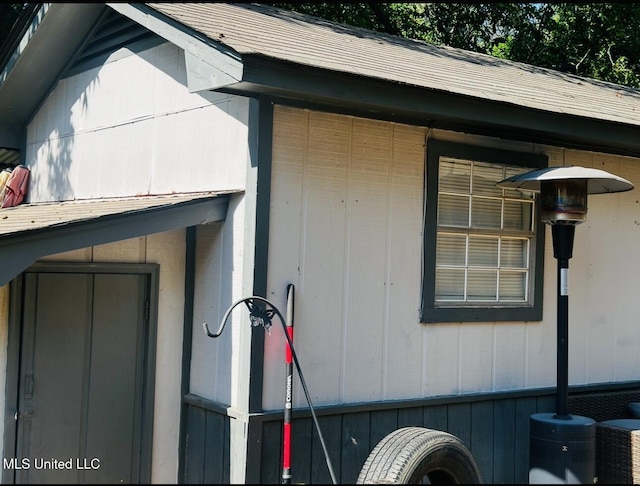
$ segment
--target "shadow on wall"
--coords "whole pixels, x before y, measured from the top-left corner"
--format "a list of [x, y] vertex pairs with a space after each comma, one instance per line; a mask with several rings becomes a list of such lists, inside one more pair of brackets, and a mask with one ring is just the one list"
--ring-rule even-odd
[[[27, 165], [32, 166], [33, 178], [31, 186], [32, 202], [79, 199], [77, 185], [89, 177], [108, 175], [108, 185], [130, 187], [126, 180], [136, 173], [151, 179], [157, 154], [152, 147], [136, 146], [136, 138], [141, 133], [132, 127], [155, 118], [170, 116], [180, 112], [212, 105], [228, 105], [231, 95], [212, 92], [188, 93], [184, 52], [173, 44], [146, 40], [117, 49], [101, 59], [92, 59], [92, 67], [86, 63], [75, 67], [61, 79], [46, 100], [28, 128]], [[104, 174], [108, 169], [94, 165], [110, 159], [108, 155], [127, 154], [127, 150], [135, 150], [136, 167], [126, 170], [126, 165], [114, 163], [114, 173]], [[151, 66], [150, 70], [141, 67], [139, 72], [130, 73], [129, 66], [104, 72], [105, 67], [135, 55], [136, 60]], [[245, 109], [234, 110], [226, 106], [220, 109], [242, 123], [247, 123]], [[142, 98], [138, 93], [147, 92], [150, 81], [156, 89]], [[148, 182], [138, 181], [138, 185], [147, 186]], [[112, 130], [111, 134], [105, 135], [105, 130]], [[121, 143], [116, 142], [123, 136]]]

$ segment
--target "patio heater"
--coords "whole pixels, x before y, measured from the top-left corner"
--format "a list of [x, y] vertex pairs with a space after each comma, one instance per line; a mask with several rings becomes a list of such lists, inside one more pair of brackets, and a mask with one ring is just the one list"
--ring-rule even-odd
[[615, 193], [633, 189], [633, 185], [626, 180], [602, 170], [575, 166], [562, 166], [541, 169], [510, 177], [499, 182], [497, 186], [540, 193], [540, 205], [541, 221], [551, 225], [554, 255], [557, 260], [557, 376], [556, 413], [537, 413], [530, 416], [530, 451], [529, 484], [568, 484], [593, 483], [597, 481], [595, 473], [595, 421], [587, 417], [568, 414], [568, 263], [571, 258], [576, 224], [586, 221], [587, 205], [587, 194]]

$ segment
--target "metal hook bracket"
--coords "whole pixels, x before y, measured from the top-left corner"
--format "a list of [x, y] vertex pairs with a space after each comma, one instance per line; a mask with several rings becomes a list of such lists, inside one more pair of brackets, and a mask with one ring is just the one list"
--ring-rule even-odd
[[[338, 484], [318, 421], [304, 377], [296, 354], [293, 345], [291, 338], [287, 332], [285, 319], [275, 305], [265, 298], [258, 296], [251, 296], [239, 300], [229, 307], [226, 312], [216, 333], [211, 333], [206, 322], [202, 324], [208, 337], [215, 338], [220, 336], [231, 312], [236, 306], [243, 302], [246, 304], [250, 314], [251, 327], [262, 326], [268, 331], [272, 324], [273, 315], [277, 315], [281, 322], [283, 327], [285, 337], [303, 389], [320, 441], [324, 454], [326, 463], [332, 480], [332, 484]], [[268, 305], [270, 309], [263, 306], [256, 305], [253, 300]], [[290, 283], [289, 290], [293, 291], [293, 285]]]
[[[267, 331], [271, 328], [274, 315], [277, 315], [281, 321], [283, 326], [286, 326], [284, 318], [275, 306], [271, 302], [264, 298], [259, 296], [251, 296], [239, 300], [232, 305], [225, 313], [222, 319], [219, 327], [217, 333], [211, 333], [207, 323], [203, 323], [204, 329], [208, 337], [215, 338], [220, 336], [231, 312], [238, 304], [245, 303], [250, 313], [250, 322], [252, 327], [262, 326]], [[270, 309], [263, 306], [256, 305], [253, 301], [261, 302], [270, 306]]]

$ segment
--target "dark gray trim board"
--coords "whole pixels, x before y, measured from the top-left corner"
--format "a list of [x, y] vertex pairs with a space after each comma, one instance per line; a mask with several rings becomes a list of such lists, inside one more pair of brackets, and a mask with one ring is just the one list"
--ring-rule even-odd
[[507, 165], [518, 165], [537, 169], [548, 166], [547, 155], [490, 148], [438, 140], [427, 140], [426, 179], [426, 208], [424, 216], [425, 220], [423, 236], [423, 260], [424, 264], [421, 315], [421, 321], [426, 323], [449, 322], [538, 321], [542, 320], [542, 301], [544, 273], [545, 224], [535, 221], [535, 246], [531, 263], [533, 274], [531, 304], [525, 305], [498, 305], [491, 307], [487, 305], [474, 307], [470, 304], [463, 305], [437, 306], [435, 302], [436, 260], [436, 246], [438, 223], [438, 189], [440, 156], [449, 156], [463, 159]]
[[[489, 399], [498, 400], [514, 398], [554, 397], [557, 390], [553, 387], [536, 388], [506, 391], [473, 393], [461, 395], [443, 395], [431, 397], [402, 399], [315, 406], [314, 409], [318, 417], [339, 413], [356, 413], [374, 410], [378, 411], [425, 406], [450, 404], [473, 403]], [[640, 380], [614, 382], [570, 386], [569, 392], [571, 396], [599, 393], [603, 394], [618, 392], [623, 393], [635, 390], [640, 390]], [[189, 405], [234, 418], [233, 409], [224, 404], [192, 394], [188, 394], [182, 398]], [[267, 421], [283, 419], [283, 409], [276, 409], [249, 414], [250, 420]], [[295, 409], [295, 417], [311, 417], [310, 409], [307, 407]]]
[[[186, 228], [185, 241], [185, 260], [184, 307], [181, 381], [180, 388], [182, 397], [188, 394], [190, 385], [190, 368], [192, 353], [194, 301], [196, 254], [196, 227], [193, 226]], [[182, 478], [184, 473], [184, 458], [186, 446], [186, 433], [187, 407], [185, 403], [181, 400], [180, 412], [179, 435], [178, 478]]]
[[[141, 451], [141, 458], [142, 464], [149, 464], [148, 476], [141, 478], [141, 482], [152, 482], [151, 470], [153, 455], [153, 432], [155, 401], [154, 399], [156, 368], [157, 333], [158, 313], [159, 283], [159, 265], [155, 264], [136, 264], [136, 271], [148, 274], [150, 279], [149, 285], [148, 306], [148, 338], [146, 342], [147, 348], [146, 350], [145, 389], [146, 398], [143, 405], [143, 414], [144, 418], [143, 431], [143, 443], [148, 445]], [[116, 268], [111, 265], [107, 265], [100, 268]], [[126, 264], [124, 268], [130, 268]]]
[[411, 121], [415, 124], [436, 127], [466, 127], [482, 134], [492, 133], [496, 136], [536, 143], [565, 146], [624, 155], [640, 156], [640, 128], [606, 121], [546, 112], [489, 100], [425, 89], [302, 66], [292, 63], [263, 58], [256, 55], [244, 55], [243, 59], [244, 71], [242, 82], [220, 89], [226, 92], [248, 96], [259, 94], [296, 101], [302, 101], [346, 113], [358, 113], [362, 116], [395, 120]]
[[[9, 458], [17, 448], [17, 424], [15, 418], [18, 411], [18, 394], [21, 326], [21, 305], [24, 289], [24, 279], [21, 275], [9, 284], [9, 306], [7, 348], [4, 419], [3, 457]], [[8, 484], [13, 482], [14, 472], [7, 468], [3, 468], [2, 475], [2, 484]]]
[[[249, 112], [249, 144], [252, 165], [257, 167], [255, 214], [254, 269], [253, 295], [267, 297], [268, 254], [271, 176], [272, 170], [273, 104], [268, 100], [251, 98]], [[264, 329], [260, 327], [252, 327], [249, 398], [249, 413], [262, 411], [264, 355]], [[249, 422], [247, 433], [246, 483], [259, 483], [260, 459], [260, 438], [262, 434], [261, 424]]]
[[[257, 168], [255, 223], [253, 294], [266, 297], [267, 286], [269, 244], [270, 197], [271, 187], [272, 161], [273, 106], [269, 101], [250, 99], [249, 118], [249, 146], [251, 163]], [[264, 362], [264, 334], [263, 329], [254, 327], [252, 333], [251, 366], [251, 382], [249, 402], [249, 412], [262, 411], [262, 377]]]
[[[62, 225], [3, 235], [0, 239], [0, 260], [4, 263], [0, 268], [0, 285], [7, 283], [29, 265], [42, 256], [141, 236], [225, 219], [228, 205], [228, 193], [209, 198], [198, 199], [172, 205], [155, 207], [144, 210], [108, 215], [96, 218], [77, 221]], [[11, 208], [7, 211], [20, 208]]]

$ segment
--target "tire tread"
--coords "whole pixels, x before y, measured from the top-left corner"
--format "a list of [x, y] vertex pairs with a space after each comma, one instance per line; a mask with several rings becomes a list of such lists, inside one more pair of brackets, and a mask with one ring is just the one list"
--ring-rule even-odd
[[453, 484], [481, 484], [480, 472], [471, 453], [460, 439], [447, 432], [419, 427], [403, 427], [392, 432], [379, 441], [366, 459], [355, 484], [407, 484], [415, 482], [431, 471], [438, 469], [446, 472], [450, 477]]

